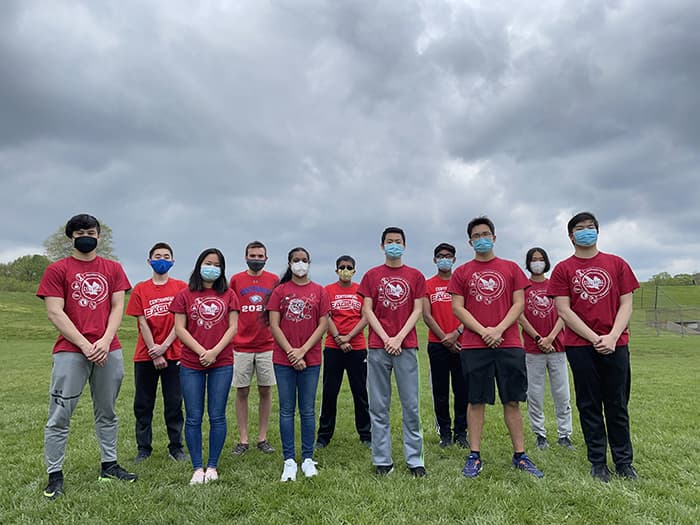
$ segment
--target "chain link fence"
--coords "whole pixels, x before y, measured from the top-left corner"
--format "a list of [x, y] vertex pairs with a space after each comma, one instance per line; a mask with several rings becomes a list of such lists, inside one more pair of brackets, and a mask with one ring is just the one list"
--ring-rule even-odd
[[662, 330], [674, 332], [683, 335], [700, 335], [700, 306], [690, 306], [681, 304], [668, 293], [667, 287], [661, 286], [643, 287], [634, 295], [634, 308], [645, 311], [645, 321], [648, 326], [654, 327], [658, 335]]

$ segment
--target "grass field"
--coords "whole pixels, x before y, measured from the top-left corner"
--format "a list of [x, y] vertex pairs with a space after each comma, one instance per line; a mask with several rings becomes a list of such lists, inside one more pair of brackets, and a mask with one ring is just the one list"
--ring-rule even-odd
[[[509, 441], [499, 407], [488, 407], [482, 450], [485, 470], [477, 480], [463, 479], [460, 473], [465, 453], [457, 448], [440, 449], [434, 428], [426, 352], [421, 350], [421, 413], [424, 426], [427, 479], [412, 479], [403, 464], [400, 428], [400, 408], [395, 394], [392, 415], [395, 472], [380, 480], [373, 475], [369, 453], [359, 442], [353, 428], [350, 394], [345, 383], [339, 402], [339, 424], [330, 447], [317, 453], [320, 473], [317, 478], [282, 484], [278, 482], [282, 466], [281, 453], [266, 456], [253, 450], [236, 459], [229, 453], [237, 438], [232, 396], [229, 401], [229, 437], [220, 465], [220, 482], [189, 488], [190, 466], [168, 460], [160, 403], [154, 421], [154, 455], [146, 462], [134, 466], [130, 460], [135, 455], [132, 368], [127, 358], [125, 379], [118, 403], [120, 463], [140, 474], [136, 484], [98, 483], [99, 453], [92, 427], [91, 403], [87, 392], [74, 415], [65, 465], [66, 496], [52, 502], [41, 496], [46, 479], [43, 461], [43, 428], [46, 418], [52, 347], [55, 332], [46, 319], [42, 303], [29, 293], [0, 293], [0, 363], [1, 371], [0, 456], [3, 468], [0, 474], [0, 523], [121, 523], [354, 523], [508, 523], [541, 524], [557, 523], [700, 524], [700, 415], [694, 398], [699, 392], [700, 338], [656, 332], [644, 324], [644, 312], [636, 312], [631, 326], [633, 383], [630, 409], [636, 465], [642, 479], [633, 483], [616, 480], [607, 485], [591, 481], [576, 411], [573, 440], [578, 447], [574, 453], [555, 446], [537, 452], [529, 433], [526, 448], [545, 475], [541, 481], [511, 468]], [[120, 332], [126, 358], [131, 356], [135, 341], [135, 321], [127, 317]], [[273, 446], [280, 449], [275, 400], [270, 435]], [[547, 412], [549, 432], [555, 432], [552, 403], [548, 399]], [[691, 292], [686, 300], [700, 302], [697, 292]], [[425, 331], [421, 324], [421, 341], [425, 342]]]

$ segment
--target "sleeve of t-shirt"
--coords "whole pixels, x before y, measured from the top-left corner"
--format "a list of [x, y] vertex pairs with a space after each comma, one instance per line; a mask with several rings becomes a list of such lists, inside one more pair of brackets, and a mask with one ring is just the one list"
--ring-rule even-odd
[[547, 286], [546, 295], [550, 297], [565, 296], [570, 297], [571, 295], [568, 284], [568, 281], [565, 268], [563, 267], [563, 263], [559, 263], [555, 267], [551, 275]]
[[128, 315], [137, 317], [144, 314], [142, 302], [141, 292], [142, 286], [138, 283], [134, 288], [131, 294], [127, 305], [126, 314]]
[[233, 290], [230, 290], [229, 297], [229, 301], [228, 308], [229, 306], [229, 311], [240, 311], [240, 307], [238, 298], [236, 294]]
[[43, 275], [36, 293], [37, 296], [41, 298], [50, 297], [57, 297], [64, 298], [65, 296], [64, 288], [65, 272], [55, 263], [49, 266], [48, 266]]
[[327, 315], [330, 311], [330, 301], [328, 292], [325, 288], [321, 288], [321, 291], [319, 307], [319, 315], [322, 317]]
[[623, 295], [630, 293], [639, 288], [639, 284], [637, 279], [628, 263], [621, 258], [619, 258], [619, 283], [620, 294]]
[[170, 313], [181, 314], [185, 314], [187, 306], [186, 303], [186, 291], [189, 289], [183, 289], [177, 294], [171, 303], [169, 309]]
[[425, 277], [419, 272], [416, 272], [416, 276], [414, 285], [416, 290], [415, 299], [421, 299], [427, 295], [427, 289]]
[[448, 284], [448, 293], [455, 295], [465, 296], [465, 293], [463, 283], [463, 272], [458, 270], [453, 273]]
[[372, 294], [372, 286], [370, 280], [371, 278], [368, 271], [363, 277], [360, 283], [357, 293], [364, 298], [364, 297], [368, 297], [374, 299], [376, 298]]
[[530, 286], [530, 282], [529, 280], [523, 271], [517, 264], [513, 263], [514, 286], [513, 291], [524, 289]]
[[131, 285], [121, 264], [117, 263], [114, 263], [115, 268], [114, 269], [112, 292], [127, 291], [131, 289]]
[[266, 310], [271, 311], [280, 311], [281, 293], [280, 287], [276, 287], [272, 292], [266, 306]]

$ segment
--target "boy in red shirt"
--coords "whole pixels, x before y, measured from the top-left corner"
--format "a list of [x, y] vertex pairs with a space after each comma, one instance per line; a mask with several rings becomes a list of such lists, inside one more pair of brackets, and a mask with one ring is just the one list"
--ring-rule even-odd
[[572, 371], [582, 431], [586, 442], [592, 478], [608, 483], [610, 474], [606, 461], [606, 437], [609, 442], [616, 473], [625, 479], [637, 479], [637, 473], [632, 465], [633, 455], [629, 424], [628, 404], [631, 381], [628, 342], [629, 338], [628, 325], [632, 312], [632, 297], [639, 284], [630, 267], [623, 259], [614, 255], [600, 252], [597, 247], [599, 224], [593, 213], [583, 212], [574, 216], [567, 224], [568, 235], [575, 248], [574, 255], [558, 264], [551, 275], [547, 294], [555, 299], [559, 314], [566, 324], [565, 343], [567, 357]]
[[90, 382], [96, 435], [101, 451], [101, 480], [135, 481], [137, 476], [124, 470], [117, 462], [117, 440], [118, 428], [115, 406], [124, 373], [121, 345], [116, 335], [123, 316], [124, 294], [131, 286], [119, 262], [98, 257], [96, 252], [101, 226], [95, 217], [85, 214], [73, 216], [66, 224], [65, 234], [73, 243], [72, 255], [49, 265], [43, 275], [36, 295], [44, 300], [49, 320], [60, 333], [53, 350], [49, 410], [44, 441], [48, 481], [43, 495], [51, 500], [63, 494], [63, 465], [71, 418], [86, 383]]
[[179, 362], [182, 345], [175, 335], [174, 326], [174, 314], [169, 312], [170, 305], [177, 293], [188, 285], [183, 281], [170, 278], [168, 273], [174, 262], [172, 249], [167, 243], [159, 242], [150, 249], [148, 262], [153, 271], [151, 278], [136, 285], [131, 294], [125, 314], [136, 317], [139, 334], [133, 358], [134, 365], [135, 394], [134, 399], [135, 433], [138, 451], [134, 461], [138, 463], [150, 457], [152, 450], [152, 421], [159, 378], [161, 383], [164, 406], [164, 417], [169, 439], [169, 456], [178, 461], [186, 460], [182, 442], [182, 430], [184, 421], [182, 409], [182, 398], [179, 376]]

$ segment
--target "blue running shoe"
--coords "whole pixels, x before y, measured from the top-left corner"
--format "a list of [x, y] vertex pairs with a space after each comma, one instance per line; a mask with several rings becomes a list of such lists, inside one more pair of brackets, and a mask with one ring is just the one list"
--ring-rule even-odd
[[477, 477], [482, 470], [482, 462], [480, 457], [473, 453], [470, 453], [467, 457], [465, 464], [462, 470], [463, 477], [473, 478]]
[[513, 456], [512, 460], [513, 466], [517, 469], [522, 470], [534, 475], [538, 478], [542, 478], [544, 475], [534, 464], [531, 460], [526, 454], [522, 454], [519, 459]]

